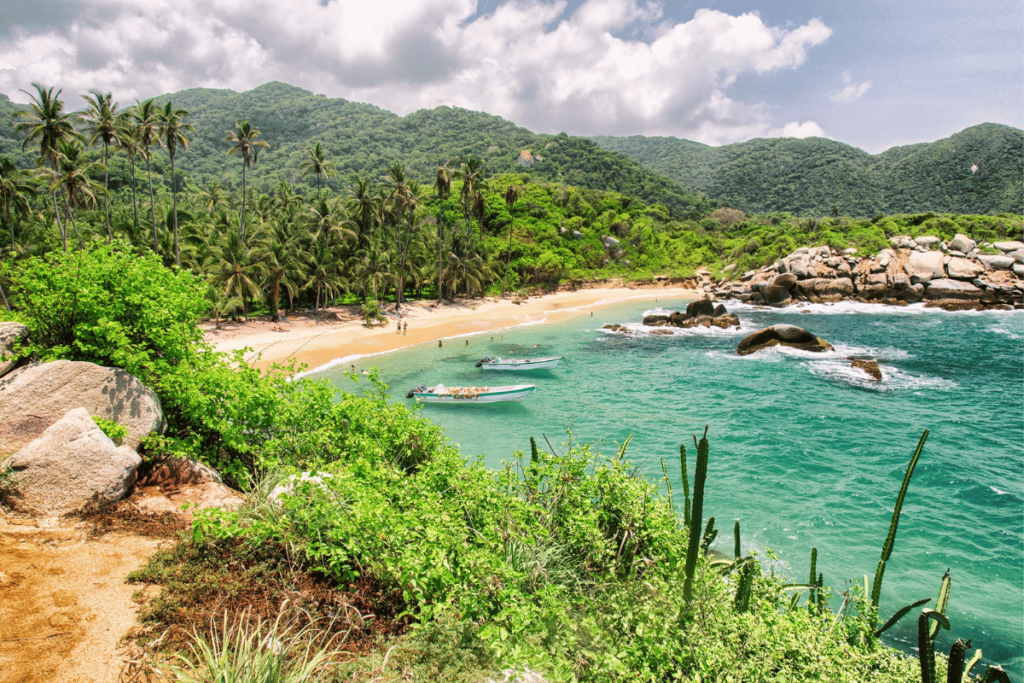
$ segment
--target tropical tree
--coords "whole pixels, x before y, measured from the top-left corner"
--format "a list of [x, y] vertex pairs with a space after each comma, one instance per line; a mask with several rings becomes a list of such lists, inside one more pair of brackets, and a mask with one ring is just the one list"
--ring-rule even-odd
[[133, 123], [130, 108], [118, 116], [117, 122], [119, 133], [119, 145], [125, 150], [131, 165], [131, 188], [133, 211], [133, 224], [135, 233], [139, 232], [138, 204], [137, 199], [137, 184], [136, 161], [141, 149], [138, 137], [138, 132]]
[[120, 129], [116, 112], [118, 104], [112, 101], [112, 93], [102, 93], [97, 90], [92, 90], [90, 95], [82, 95], [87, 103], [87, 110], [79, 115], [79, 119], [83, 122], [90, 146], [95, 145], [97, 141], [101, 141], [103, 146], [104, 184], [104, 207], [106, 228], [109, 242], [113, 239], [110, 218], [109, 193], [109, 150], [111, 145], [119, 143]]
[[256, 246], [254, 258], [263, 264], [271, 287], [272, 318], [274, 322], [280, 322], [279, 304], [280, 292], [283, 287], [292, 301], [296, 294], [305, 275], [304, 253], [301, 247], [299, 236], [288, 222], [281, 222], [274, 226], [269, 239]]
[[0, 207], [10, 233], [11, 245], [11, 251], [16, 252], [14, 214], [26, 215], [30, 210], [28, 196], [34, 194], [36, 188], [27, 181], [26, 175], [22, 170], [18, 169], [8, 157], [0, 157]]
[[319, 308], [321, 300], [325, 306], [330, 299], [334, 299], [343, 291], [347, 290], [347, 284], [342, 275], [342, 262], [339, 258], [336, 249], [323, 244], [315, 244], [312, 250], [307, 257], [307, 263], [309, 276], [306, 286], [312, 287], [315, 292], [315, 298], [314, 309]]
[[455, 177], [463, 183], [460, 192], [460, 199], [462, 203], [467, 223], [467, 234], [471, 227], [470, 217], [476, 199], [486, 187], [483, 162], [471, 156], [461, 163]]
[[[19, 120], [14, 127], [14, 131], [26, 135], [22, 147], [23, 152], [34, 143], [38, 143], [39, 149], [38, 166], [48, 165], [56, 173], [58, 146], [60, 141], [82, 137], [74, 128], [71, 115], [64, 112], [64, 102], [59, 99], [62, 89], [54, 93], [54, 88], [44, 89], [41, 85], [33, 83], [36, 92], [35, 96], [23, 90], [30, 98], [29, 109], [16, 111], [14, 115]], [[62, 240], [64, 250], [67, 250], [67, 230], [60, 220], [55, 189], [51, 195], [55, 217]]]
[[175, 175], [175, 157], [179, 145], [183, 153], [187, 152], [189, 142], [184, 133], [196, 130], [191, 124], [184, 122], [189, 113], [183, 109], [175, 109], [169, 100], [160, 112], [158, 118], [164, 145], [170, 158], [173, 213], [173, 246], [175, 265], [180, 267], [179, 231], [177, 201], [177, 185]]
[[313, 173], [317, 176], [317, 193], [319, 194], [321, 187], [321, 176], [333, 177], [337, 177], [337, 174], [332, 163], [326, 159], [326, 155], [322, 147], [320, 142], [316, 142], [313, 148], [305, 151], [307, 159], [300, 168], [303, 176]]
[[438, 303], [442, 300], [443, 251], [445, 234], [444, 229], [444, 202], [451, 192], [452, 182], [449, 171], [446, 165], [440, 165], [435, 175], [434, 188], [438, 198], [437, 241], [437, 255]]
[[135, 131], [135, 137], [138, 151], [146, 161], [149, 188], [154, 250], [159, 252], [159, 246], [155, 206], [155, 196], [152, 178], [151, 159], [152, 148], [161, 144], [161, 118], [162, 112], [151, 97], [143, 102], [136, 100], [136, 104], [131, 107], [129, 115]]
[[505, 296], [508, 273], [509, 273], [511, 255], [512, 251], [512, 242], [514, 227], [514, 207], [519, 198], [519, 189], [514, 185], [509, 185], [504, 196], [505, 202], [511, 216], [509, 231], [509, 237], [508, 252], [506, 260], [506, 267], [503, 279], [501, 297]]
[[236, 296], [242, 303], [243, 316], [248, 318], [248, 301], [262, 295], [259, 283], [266, 274], [266, 266], [256, 258], [256, 252], [247, 246], [237, 231], [229, 231], [225, 243], [213, 249], [217, 262], [212, 281], [222, 286], [222, 296], [227, 297]]
[[373, 226], [380, 221], [382, 208], [380, 200], [374, 193], [372, 184], [366, 179], [356, 178], [347, 198], [346, 203], [358, 227], [359, 246], [366, 249], [372, 237]]
[[51, 192], [56, 192], [59, 188], [66, 196], [67, 219], [74, 228], [80, 247], [84, 248], [84, 242], [74, 220], [73, 209], [95, 203], [95, 192], [103, 192], [97, 183], [91, 179], [91, 175], [99, 172], [103, 164], [88, 161], [81, 145], [76, 139], [58, 141], [55, 171], [48, 171]]
[[259, 130], [252, 127], [248, 120], [241, 120], [236, 122], [236, 128], [232, 131], [227, 131], [226, 141], [234, 144], [227, 152], [229, 156], [237, 153], [241, 155], [242, 163], [242, 200], [240, 225], [241, 229], [240, 238], [245, 243], [246, 231], [245, 215], [246, 197], [246, 170], [254, 163], [258, 163], [258, 152], [260, 147], [269, 148], [269, 144], [265, 141], [259, 139], [262, 134]]
[[379, 244], [371, 243], [371, 245], [357, 254], [355, 270], [356, 277], [364, 281], [369, 281], [373, 294], [373, 300], [379, 300], [378, 293], [380, 284], [394, 281], [395, 277], [392, 272], [390, 254], [386, 251], [380, 248]]
[[217, 207], [227, 203], [227, 198], [224, 193], [224, 187], [219, 183], [215, 181], [211, 181], [206, 188], [200, 189], [200, 201], [203, 208], [209, 212], [209, 216], [212, 218]]

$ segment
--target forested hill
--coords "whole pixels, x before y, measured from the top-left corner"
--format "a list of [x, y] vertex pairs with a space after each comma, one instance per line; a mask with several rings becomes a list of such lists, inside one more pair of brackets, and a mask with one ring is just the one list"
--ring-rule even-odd
[[892, 214], [930, 211], [971, 214], [1024, 213], [1024, 131], [1004, 125], [987, 123], [971, 127], [940, 141], [893, 148], [875, 156], [845, 144], [822, 138], [768, 138], [715, 147], [672, 137], [622, 137], [600, 136], [593, 139], [606, 149], [622, 152], [678, 183], [749, 213], [789, 212], [799, 215], [827, 215], [834, 208], [842, 215], [865, 217], [883, 213]]
[[[241, 119], [248, 119], [271, 148], [259, 151], [258, 165], [246, 175], [256, 189], [267, 192], [284, 180], [301, 187], [315, 185], [315, 177], [300, 177], [307, 150], [319, 141], [338, 174], [340, 183], [348, 184], [355, 175], [376, 182], [394, 161], [404, 164], [409, 174], [421, 182], [432, 182], [438, 165], [451, 161], [453, 169], [469, 156], [482, 160], [487, 176], [509, 171], [528, 172], [533, 178], [602, 190], [612, 190], [665, 206], [678, 216], [705, 209], [706, 200], [648, 169], [625, 155], [605, 150], [587, 138], [558, 135], [537, 135], [497, 116], [451, 107], [421, 110], [403, 117], [372, 105], [327, 97], [279, 82], [272, 82], [241, 94], [230, 90], [192, 89], [156, 97], [158, 105], [170, 99], [175, 108], [187, 110], [195, 132], [190, 134], [189, 152], [178, 156], [178, 168], [189, 181], [200, 186], [215, 180], [231, 188], [241, 183], [241, 158], [227, 155], [226, 133]], [[0, 153], [18, 157], [20, 146], [13, 133], [10, 113], [17, 107], [0, 94]], [[82, 103], [73, 93], [64, 92], [68, 110]], [[23, 158], [18, 165], [32, 163]]]

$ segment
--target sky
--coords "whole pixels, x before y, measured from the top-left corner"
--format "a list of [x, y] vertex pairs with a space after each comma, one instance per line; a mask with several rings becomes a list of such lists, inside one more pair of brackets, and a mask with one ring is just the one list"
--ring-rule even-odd
[[402, 115], [424, 108], [448, 105], [493, 113], [536, 132], [584, 135], [669, 135], [715, 145], [771, 136], [824, 136], [876, 153], [893, 146], [941, 139], [972, 125], [991, 121], [1024, 128], [1024, 5], [1018, 0], [901, 0], [700, 0], [145, 0], [0, 0], [0, 90], [16, 102], [27, 102], [32, 83], [61, 88], [69, 102], [95, 88], [123, 103], [197, 86], [243, 91], [275, 79], [332, 97], [374, 104]]

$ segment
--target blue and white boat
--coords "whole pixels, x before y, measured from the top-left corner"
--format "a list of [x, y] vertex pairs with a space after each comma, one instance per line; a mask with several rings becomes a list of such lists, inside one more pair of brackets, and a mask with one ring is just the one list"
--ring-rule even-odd
[[517, 371], [546, 370], [554, 369], [563, 357], [522, 358], [524, 359], [511, 358], [507, 359], [497, 358], [492, 358], [488, 356], [482, 359], [476, 363], [476, 367], [486, 370]]
[[419, 386], [407, 393], [407, 398], [412, 398], [429, 403], [446, 403], [475, 404], [516, 401], [521, 401], [537, 388], [528, 384], [490, 387], [486, 386], [473, 386], [448, 387], [440, 384], [434, 387]]

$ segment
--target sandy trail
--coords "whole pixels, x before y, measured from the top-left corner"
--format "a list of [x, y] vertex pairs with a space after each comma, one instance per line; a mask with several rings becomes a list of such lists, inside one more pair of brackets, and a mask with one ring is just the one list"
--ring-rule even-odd
[[113, 683], [118, 681], [124, 663], [119, 654], [119, 640], [135, 624], [136, 606], [131, 597], [136, 588], [125, 583], [127, 574], [138, 568], [157, 550], [160, 540], [113, 533], [91, 539], [87, 537], [88, 524], [47, 528], [14, 524], [0, 516], [0, 679], [5, 683]]
[[212, 321], [204, 323], [205, 338], [219, 351], [229, 352], [248, 347], [246, 359], [260, 369], [293, 359], [313, 369], [337, 359], [374, 354], [462, 335], [482, 334], [537, 321], [552, 322], [589, 314], [602, 307], [627, 301], [677, 300], [701, 296], [696, 290], [679, 287], [652, 287], [648, 288], [597, 288], [532, 297], [517, 305], [511, 299], [483, 298], [435, 306], [432, 302], [418, 301], [402, 307], [402, 320], [409, 328], [401, 334], [396, 333], [397, 316], [389, 310], [387, 323], [383, 327], [367, 328], [359, 318], [357, 306], [330, 308], [325, 318], [303, 315], [279, 324], [266, 319], [253, 319], [245, 323], [222, 323], [218, 330]]

